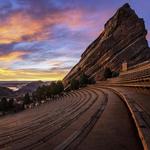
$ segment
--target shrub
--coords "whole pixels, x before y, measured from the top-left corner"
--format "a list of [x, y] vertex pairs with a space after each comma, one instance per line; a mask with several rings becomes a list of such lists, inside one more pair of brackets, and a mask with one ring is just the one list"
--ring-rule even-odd
[[47, 88], [48, 90], [47, 86], [44, 85], [40, 87], [36, 90], [35, 94], [36, 96], [34, 97], [37, 97], [38, 101], [42, 101], [41, 100], [46, 98], [47, 96], [48, 91]]
[[94, 77], [91, 77], [89, 80], [89, 84], [95, 84], [96, 82]]
[[0, 109], [2, 112], [4, 116], [5, 114], [5, 113], [8, 109], [8, 102], [6, 98], [4, 96], [1, 100], [0, 105]]
[[31, 103], [33, 101], [31, 101], [29, 93], [26, 93], [23, 100], [24, 102], [23, 101], [24, 105], [27, 105]]
[[52, 82], [50, 86], [50, 90], [52, 95], [57, 95], [58, 94], [58, 90], [56, 82]]
[[8, 102], [8, 109], [11, 110], [14, 108], [14, 99], [12, 97]]
[[119, 72], [117, 72], [113, 71], [112, 73], [112, 77], [118, 77], [119, 76]]
[[83, 73], [84, 74], [81, 74], [79, 82], [80, 82], [80, 86], [82, 87], [87, 85], [89, 83], [88, 76], [87, 75]]
[[38, 99], [40, 101], [43, 99], [47, 99], [45, 98], [53, 96], [59, 94], [60, 94], [64, 91], [64, 87], [62, 81], [58, 81], [56, 82], [51, 82], [51, 84], [49, 85], [43, 85], [43, 86], [38, 88], [32, 95], [34, 95], [34, 99]]
[[104, 75], [104, 77], [105, 79], [113, 77], [112, 76], [112, 72], [110, 68], [105, 68]]
[[79, 89], [79, 81], [75, 79], [72, 79], [71, 82], [71, 90], [74, 90]]
[[63, 81], [57, 81], [57, 88], [58, 92], [57, 90], [58, 94], [59, 94], [63, 92], [64, 90], [64, 86], [62, 82]]

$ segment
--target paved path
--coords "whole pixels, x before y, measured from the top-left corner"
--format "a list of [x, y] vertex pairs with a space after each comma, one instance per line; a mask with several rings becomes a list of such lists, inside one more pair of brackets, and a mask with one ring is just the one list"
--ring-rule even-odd
[[83, 149], [89, 150], [93, 149], [96, 150], [100, 150], [98, 149], [105, 150], [138, 150], [142, 149], [141, 145], [139, 142], [138, 136], [137, 136], [134, 127], [133, 122], [129, 116], [129, 113], [127, 109], [122, 101], [117, 95], [112, 92], [108, 90], [104, 90], [108, 95], [108, 103], [107, 107], [104, 112], [104, 113], [97, 123], [92, 131], [84, 141], [78, 148], [80, 150], [85, 150]]

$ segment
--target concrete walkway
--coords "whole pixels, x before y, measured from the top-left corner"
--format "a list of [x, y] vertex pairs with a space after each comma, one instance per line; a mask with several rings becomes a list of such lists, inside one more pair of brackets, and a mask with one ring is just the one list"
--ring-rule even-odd
[[108, 95], [108, 104], [103, 114], [94, 128], [83, 142], [78, 148], [80, 150], [128, 150], [139, 150], [143, 149], [136, 132], [135, 131], [135, 127], [133, 124], [133, 122], [129, 116], [129, 113], [127, 109], [122, 101], [117, 95], [112, 92], [108, 90], [104, 90]]

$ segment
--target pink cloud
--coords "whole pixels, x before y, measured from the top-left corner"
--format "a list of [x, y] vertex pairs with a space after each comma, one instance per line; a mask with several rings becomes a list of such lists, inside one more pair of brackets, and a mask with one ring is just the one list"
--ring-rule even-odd
[[[6, 44], [14, 42], [18, 42], [26, 40], [31, 41], [35, 40], [38, 41], [44, 40], [49, 38], [52, 34], [52, 26], [61, 24], [64, 25], [71, 30], [85, 29], [89, 28], [89, 30], [96, 30], [91, 33], [96, 35], [97, 31], [98, 28], [103, 29], [103, 26], [106, 20], [109, 18], [112, 11], [110, 10], [101, 11], [98, 15], [97, 12], [87, 12], [86, 10], [76, 9], [74, 10], [66, 10], [61, 12], [57, 12], [46, 14], [42, 19], [38, 19], [33, 17], [27, 13], [25, 12], [19, 12], [13, 13], [9, 16], [7, 17], [5, 21], [0, 20], [0, 34], [1, 32], [0, 39], [0, 44]], [[88, 16], [92, 16], [92, 18], [90, 17]], [[48, 31], [46, 30], [48, 27]]]
[[5, 21], [2, 22], [1, 20], [0, 25], [0, 34], [1, 32], [0, 39], [0, 44], [6, 44], [14, 42], [18, 42], [24, 40], [43, 40], [48, 38], [49, 36], [48, 32], [51, 33], [51, 31], [45, 32], [46, 28], [50, 28], [48, 29], [51, 30], [51, 26], [60, 24], [64, 24], [66, 26], [71, 29], [77, 28], [84, 25], [83, 14], [84, 13], [80, 10], [66, 10], [66, 11], [59, 13], [61, 12], [52, 13], [54, 14], [49, 14], [45, 16], [41, 20], [34, 18], [28, 14], [24, 12], [20, 12], [14, 13], [8, 17]]
[[10, 52], [5, 54], [0, 55], [0, 61], [3, 62], [9, 62], [21, 60], [23, 59], [23, 55], [24, 57], [27, 53], [28, 54], [30, 53], [26, 51], [12, 51], [14, 52]]

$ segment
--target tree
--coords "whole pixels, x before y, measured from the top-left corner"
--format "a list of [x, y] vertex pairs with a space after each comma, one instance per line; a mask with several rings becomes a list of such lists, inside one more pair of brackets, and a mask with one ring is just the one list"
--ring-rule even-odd
[[14, 112], [18, 112], [24, 110], [24, 106], [21, 104], [16, 103], [14, 106]]
[[14, 108], [14, 99], [12, 97], [8, 102], [8, 109], [11, 110]]
[[51, 94], [53, 95], [57, 95], [58, 94], [58, 90], [56, 82], [52, 82], [50, 86], [51, 86]]
[[57, 81], [58, 94], [62, 93], [64, 90], [64, 86], [62, 82], [63, 81]]
[[112, 73], [112, 77], [118, 77], [119, 76], [119, 72], [117, 72], [113, 71]]
[[46, 90], [46, 86], [40, 86], [42, 87], [38, 87], [35, 93], [35, 96], [38, 101], [42, 101], [41, 100], [46, 98], [46, 93], [47, 95], [45, 88]]
[[51, 97], [52, 95], [51, 91], [51, 87], [52, 86], [48, 85], [46, 91], [46, 95], [47, 97]]
[[80, 75], [80, 81], [79, 79], [80, 85], [81, 87], [85, 86], [89, 83], [88, 76], [84, 73]]
[[34, 99], [36, 99], [40, 101], [43, 99], [47, 99], [45, 98], [49, 97], [62, 93], [64, 91], [64, 87], [62, 81], [59, 81], [55, 82], [51, 82], [51, 84], [49, 85], [44, 85], [38, 88], [34, 93]]
[[37, 100], [37, 94], [35, 90], [32, 94], [32, 98], [35, 103]]
[[105, 79], [113, 77], [112, 76], [112, 72], [110, 68], [105, 68], [104, 75], [104, 77]]
[[71, 89], [74, 90], [79, 89], [79, 81], [75, 79], [72, 79], [71, 82]]
[[4, 96], [1, 100], [1, 104], [0, 107], [1, 105], [1, 110], [3, 114], [4, 116], [5, 114], [5, 113], [8, 109], [8, 103], [6, 98]]
[[24, 104], [28, 104], [27, 105], [31, 103], [33, 101], [31, 101], [29, 93], [26, 93], [24, 97]]

